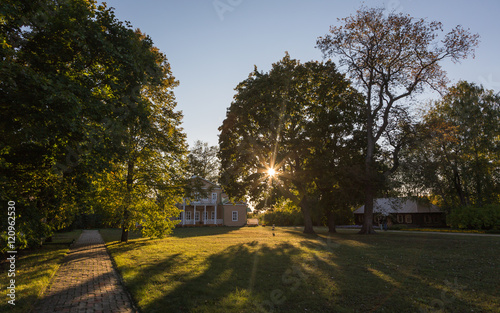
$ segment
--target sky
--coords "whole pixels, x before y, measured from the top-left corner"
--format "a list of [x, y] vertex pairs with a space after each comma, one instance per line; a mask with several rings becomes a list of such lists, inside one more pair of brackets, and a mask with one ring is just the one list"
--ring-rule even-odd
[[[113, 7], [118, 20], [131, 22], [132, 26], [149, 35], [155, 44], [168, 58], [174, 76], [181, 84], [174, 89], [177, 101], [177, 109], [183, 112], [183, 128], [190, 146], [199, 139], [212, 145], [218, 145], [219, 128], [226, 116], [226, 111], [231, 105], [237, 84], [246, 79], [256, 65], [259, 71], [268, 72], [273, 64], [282, 59], [287, 50], [292, 58], [304, 62], [324, 59], [319, 49], [315, 48], [317, 38], [326, 35], [331, 25], [340, 26], [338, 19], [354, 14], [363, 4], [369, 7], [382, 7], [388, 12], [394, 11], [409, 14], [413, 17], [442, 22], [444, 31], [448, 32], [458, 24], [480, 35], [480, 43], [473, 58], [467, 59], [458, 64], [447, 61], [442, 64], [452, 84], [462, 80], [482, 84], [485, 88], [500, 92], [500, 64], [499, 60], [500, 44], [500, 1], [496, 0], [387, 0], [357, 1], [335, 0], [188, 0], [106, 0], [107, 7]], [[421, 99], [435, 99], [436, 95], [429, 90]]]

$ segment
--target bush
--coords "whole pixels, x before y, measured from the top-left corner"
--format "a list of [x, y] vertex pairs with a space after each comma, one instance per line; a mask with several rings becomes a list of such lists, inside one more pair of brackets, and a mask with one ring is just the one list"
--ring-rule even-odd
[[500, 229], [500, 204], [494, 205], [489, 205], [482, 207], [462, 207], [454, 209], [447, 217], [447, 221], [448, 225], [454, 228], [463, 229], [484, 229], [482, 230]]
[[399, 224], [395, 224], [390, 226], [389, 225], [388, 230], [403, 230], [408, 228], [408, 226], [407, 225]]
[[304, 221], [302, 213], [300, 209], [296, 206], [289, 200], [285, 200], [278, 203], [276, 206], [265, 213], [259, 216], [259, 224], [265, 224], [270, 225], [274, 224], [277, 226], [295, 226], [304, 225]]

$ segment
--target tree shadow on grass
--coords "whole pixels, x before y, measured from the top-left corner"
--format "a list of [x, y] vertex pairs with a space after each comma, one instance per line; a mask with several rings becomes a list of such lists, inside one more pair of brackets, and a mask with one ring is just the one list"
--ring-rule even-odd
[[[441, 246], [423, 238], [380, 236], [367, 238], [354, 234], [342, 234], [334, 235], [322, 234], [318, 237], [297, 234], [300, 240], [287, 241], [265, 244], [255, 241], [228, 246], [224, 251], [209, 255], [200, 263], [179, 253], [158, 262], [153, 262], [141, 267], [132, 280], [127, 281], [143, 312], [305, 312], [356, 312], [435, 312], [460, 311], [466, 308], [476, 311], [485, 311], [484, 306], [460, 294], [461, 281], [456, 284], [453, 272], [443, 274], [437, 278], [435, 272], [427, 272], [425, 268], [428, 254], [420, 252], [427, 248], [437, 250]], [[396, 245], [408, 245], [404, 249]], [[454, 285], [448, 286], [446, 280]]]
[[[275, 247], [259, 244], [256, 240], [248, 243], [230, 246], [223, 252], [211, 255], [201, 264], [196, 265], [204, 268], [202, 270], [190, 272], [175, 271], [176, 262], [188, 262], [177, 255], [174, 263], [171, 257], [147, 268], [143, 268], [134, 280], [127, 282], [128, 285], [135, 289], [133, 293], [137, 295], [147, 294], [152, 288], [163, 288], [158, 297], [145, 301], [139, 300], [139, 304], [143, 312], [195, 312], [258, 312], [262, 306], [266, 306], [271, 296], [270, 292], [278, 287], [282, 286], [281, 275], [293, 266], [292, 258], [300, 253], [299, 249], [287, 243], [282, 243]], [[145, 281], [144, 274], [151, 278]], [[277, 272], [282, 273], [276, 277]]]
[[[309, 262], [316, 270], [311, 273], [312, 281], [323, 281], [323, 287], [319, 286], [315, 289], [322, 293], [325, 300], [334, 293], [334, 300], [338, 306], [335, 310], [341, 312], [349, 308], [346, 312], [460, 312], [466, 310], [472, 310], [476, 312], [485, 312], [484, 302], [478, 303], [470, 297], [464, 295], [463, 290], [467, 288], [466, 281], [457, 278], [457, 272], [446, 268], [439, 273], [425, 270], [430, 255], [435, 254], [432, 250], [439, 249], [441, 245], [434, 245], [425, 239], [421, 240], [407, 236], [398, 241], [387, 237], [376, 240], [363, 238], [358, 242], [346, 239], [352, 236], [330, 236], [330, 240], [326, 238], [318, 241], [300, 241], [301, 245], [312, 251], [313, 260]], [[332, 257], [325, 259], [321, 251], [328, 251]], [[328, 279], [333, 282], [333, 288], [326, 288]], [[408, 248], [393, 248], [395, 243], [404, 246]], [[431, 250], [425, 254], [426, 249]]]

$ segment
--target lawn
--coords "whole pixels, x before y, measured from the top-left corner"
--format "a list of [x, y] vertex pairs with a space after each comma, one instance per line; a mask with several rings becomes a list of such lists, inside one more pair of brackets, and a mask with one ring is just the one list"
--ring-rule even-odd
[[[81, 234], [81, 230], [72, 232], [56, 233], [53, 237], [53, 242], [45, 244], [40, 248], [18, 251], [16, 258], [16, 270], [15, 277], [8, 277], [7, 275], [10, 263], [6, 263], [7, 256], [3, 255], [0, 264], [2, 279], [3, 299], [0, 303], [0, 312], [6, 312], [21, 313], [30, 312], [39, 297], [45, 290], [69, 249], [69, 244]], [[10, 298], [6, 297], [6, 288], [11, 279], [15, 279], [16, 295], [15, 302], [15, 306], [7, 303]]]
[[301, 234], [301, 228], [277, 227], [274, 237], [270, 227], [246, 227], [240, 228], [214, 227], [176, 229], [173, 236], [162, 240], [133, 237], [128, 244], [119, 243], [119, 230], [100, 230], [131, 294], [143, 313], [154, 312], [499, 312], [500, 304], [500, 237], [489, 237], [476, 235], [464, 236], [441, 234], [382, 232], [374, 236], [357, 235], [355, 231], [340, 230], [338, 234], [329, 236], [324, 228], [316, 229], [320, 237]]

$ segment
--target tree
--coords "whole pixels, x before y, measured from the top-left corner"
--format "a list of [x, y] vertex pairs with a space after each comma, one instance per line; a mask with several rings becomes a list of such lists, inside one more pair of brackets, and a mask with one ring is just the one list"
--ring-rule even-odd
[[[235, 98], [220, 129], [221, 133], [219, 138], [221, 167], [221, 182], [229, 196], [239, 198], [248, 198], [254, 202], [272, 205], [266, 201], [284, 197], [294, 202], [302, 210], [305, 225], [304, 233], [313, 233], [312, 218], [317, 191], [317, 178], [329, 173], [322, 163], [319, 169], [318, 163], [313, 161], [321, 155], [330, 157], [350, 146], [353, 130], [358, 126], [360, 95], [351, 88], [349, 82], [337, 72], [333, 63], [308, 62], [304, 64], [290, 58], [288, 54], [279, 62], [274, 64], [269, 73], [259, 73], [256, 68], [248, 78], [237, 86]], [[330, 165], [336, 163], [330, 159]]]
[[128, 231], [136, 224], [141, 223], [145, 235], [162, 237], [170, 232], [175, 224], [171, 217], [178, 216], [179, 212], [174, 205], [180, 202], [183, 189], [186, 147], [185, 137], [180, 128], [182, 113], [174, 111], [176, 104], [172, 89], [179, 84], [172, 75], [169, 64], [165, 56], [154, 47], [150, 38], [144, 35], [140, 31], [136, 31], [137, 39], [136, 47], [142, 48], [138, 54], [138, 59], [144, 62], [143, 67], [149, 74], [141, 86], [140, 98], [136, 102], [137, 108], [142, 108], [140, 116], [132, 115], [132, 121], [126, 131], [127, 138], [124, 142], [125, 153], [124, 158], [124, 180], [126, 185], [123, 202], [122, 229], [121, 241], [128, 241]]
[[[9, 0], [2, 3], [0, 31], [1, 47], [0, 111], [3, 117], [0, 123], [0, 173], [1, 199], [16, 201], [20, 218], [17, 230], [34, 243], [71, 223], [76, 213], [89, 203], [87, 196], [96, 176], [125, 161], [130, 152], [131, 142], [130, 130], [137, 126], [143, 134], [158, 114], [164, 114], [165, 118], [177, 120], [181, 117], [171, 110], [171, 91], [167, 88], [160, 92], [160, 86], [174, 86], [165, 58], [153, 49], [151, 40], [132, 30], [130, 26], [117, 20], [112, 10], [94, 1], [72, 0], [49, 0], [23, 1]], [[161, 97], [169, 97], [165, 109], [155, 108], [150, 102], [162, 102]], [[178, 144], [174, 139], [169, 145]]]
[[191, 176], [195, 175], [206, 179], [213, 182], [219, 182], [219, 173], [220, 163], [217, 155], [218, 153], [218, 146], [209, 146], [208, 143], [204, 142], [198, 140], [190, 150], [188, 157], [188, 171]]
[[440, 205], [451, 211], [455, 208], [469, 206], [480, 207], [500, 203], [500, 162], [500, 95], [494, 93], [472, 83], [461, 81], [449, 89], [442, 99], [434, 103], [432, 108], [424, 115], [416, 143], [412, 148], [404, 153], [401, 171], [407, 186], [436, 197]]
[[19, 232], [24, 234], [27, 242], [39, 243], [41, 238], [49, 236], [55, 230], [67, 226], [76, 212], [82, 191], [89, 183], [89, 173], [103, 169], [112, 157], [119, 154], [118, 144], [121, 140], [121, 115], [134, 95], [132, 85], [142, 75], [133, 69], [132, 62], [125, 57], [130, 48], [130, 33], [105, 5], [97, 6], [95, 1], [61, 1], [39, 0], [30, 2], [20, 1], [7, 1], [2, 3], [1, 45], [0, 54], [2, 59], [0, 89], [2, 93], [0, 110], [3, 117], [0, 123], [0, 131], [2, 140], [0, 148], [1, 184], [1, 199], [15, 199], [19, 209]]
[[[438, 33], [443, 30], [440, 22], [428, 22], [423, 19], [416, 20], [408, 15], [392, 13], [385, 16], [383, 8], [370, 8], [362, 7], [355, 15], [342, 19], [343, 26], [332, 26], [326, 36], [317, 38], [317, 46], [325, 56], [337, 56], [341, 66], [346, 66], [348, 74], [358, 86], [365, 96], [365, 128], [366, 134], [365, 157], [365, 210], [364, 223], [360, 233], [368, 234], [375, 233], [372, 226], [373, 220], [373, 200], [385, 178], [397, 169], [400, 150], [405, 143], [405, 132], [400, 129], [407, 126], [410, 120], [410, 107], [404, 100], [423, 91], [426, 85], [434, 89], [443, 88], [446, 84], [446, 75], [438, 63], [448, 58], [455, 62], [465, 58], [474, 52], [474, 48], [478, 43], [478, 35], [471, 34], [460, 26], [453, 29], [439, 42]], [[382, 149], [376, 151], [377, 143], [382, 148], [389, 149], [392, 156], [392, 166], [382, 173], [377, 170], [376, 162], [381, 156]]]

